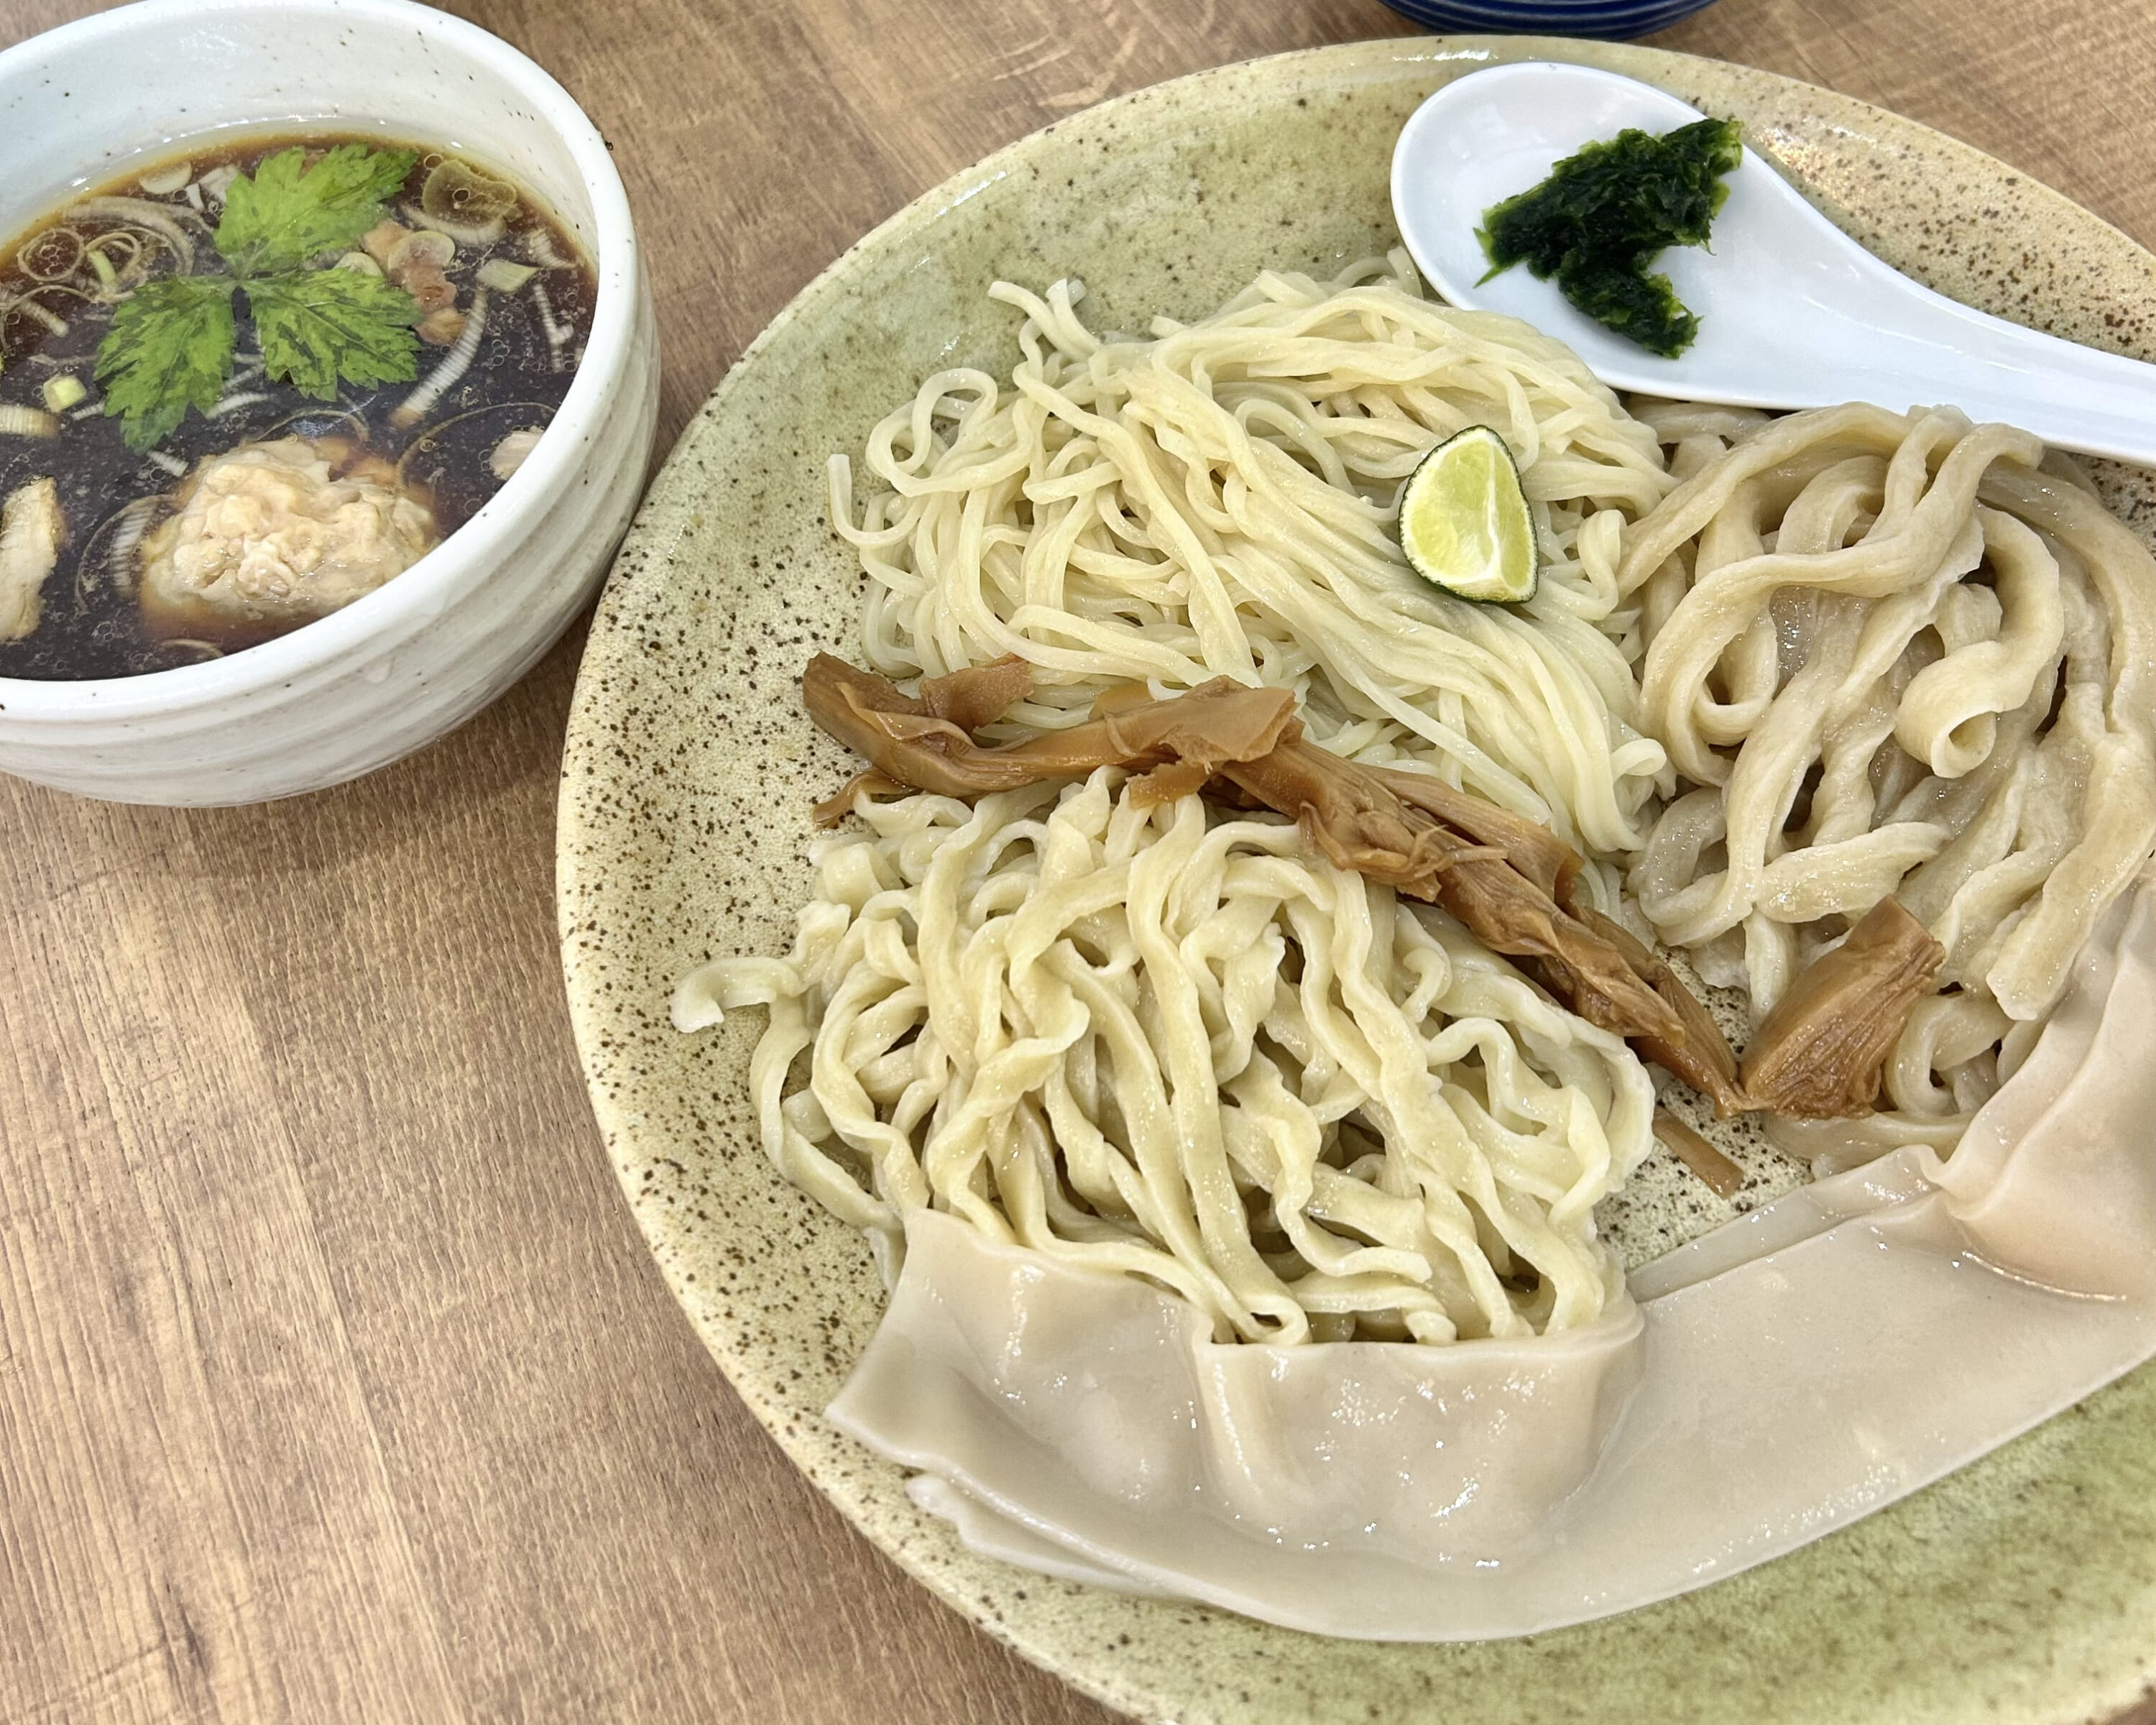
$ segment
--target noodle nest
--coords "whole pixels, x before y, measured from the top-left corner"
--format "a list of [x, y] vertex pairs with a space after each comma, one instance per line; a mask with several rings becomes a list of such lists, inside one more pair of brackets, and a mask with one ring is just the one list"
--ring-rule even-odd
[[1889, 1107], [1857, 1122], [1768, 1123], [1778, 1142], [1834, 1167], [1911, 1142], [1950, 1151], [1971, 1116], [2028, 1050], [2100, 916], [2146, 865], [2156, 833], [2156, 563], [2072, 465], [2028, 434], [1940, 409], [1902, 415], [1859, 404], [1786, 417], [1644, 403], [1683, 483], [1628, 536], [1620, 586], [1643, 603], [1642, 721], [1669, 747], [1682, 791], [1658, 814], [1628, 885], [1664, 942], [1689, 951], [1704, 979], [1745, 991], [1756, 1019], [1870, 907], [1894, 895], [1947, 949], [1938, 993], [1918, 1004], [1884, 1074]]
[[[1915, 1142], [1943, 1153], [2029, 1049], [2092, 931], [2156, 845], [2156, 563], [2067, 462], [2011, 429], [1857, 405], [1786, 416], [1614, 398], [1566, 348], [1513, 320], [1434, 305], [1399, 257], [1320, 281], [1269, 272], [1210, 316], [1135, 338], [1087, 331], [1076, 283], [991, 290], [1024, 315], [1009, 378], [963, 367], [932, 375], [868, 438], [865, 497], [845, 456], [832, 458], [831, 518], [865, 572], [865, 655], [887, 677], [937, 676], [1014, 655], [1032, 675], [1007, 721], [1036, 730], [1072, 726], [1136, 683], [1162, 697], [1223, 675], [1291, 690], [1312, 741], [1359, 762], [1423, 769], [1552, 829], [1589, 855], [1579, 891], [1743, 999], [1755, 1022], [1872, 907], [1893, 895], [1945, 948], [1938, 991], [1919, 1000], [1886, 1067], [1884, 1109], [1859, 1121], [1767, 1122], [1778, 1145], [1822, 1170]], [[1656, 1097], [1638, 1055], [1563, 1008], [1444, 914], [1335, 866], [1278, 818], [1229, 816], [1191, 795], [1150, 805], [1107, 767], [1077, 785], [852, 804], [866, 829], [821, 841], [792, 954], [708, 963], [680, 985], [675, 1020], [685, 1031], [753, 1004], [771, 1013], [751, 1070], [764, 1147], [790, 1179], [868, 1234], [894, 1276], [907, 1211], [929, 1205], [1050, 1256], [1173, 1288], [1210, 1317], [1219, 1337], [1274, 1342], [1512, 1337], [1584, 1326], [1627, 1296], [1594, 1212], [1649, 1153]], [[1543, 563], [1535, 598], [1515, 608], [1460, 603], [1413, 574], [1396, 539], [1400, 488], [1429, 449], [1472, 424], [1502, 434], [1520, 469]]]
[[856, 808], [871, 831], [821, 841], [814, 899], [785, 960], [718, 962], [682, 983], [674, 1014], [685, 1030], [752, 1004], [771, 1010], [750, 1074], [764, 1146], [788, 1178], [895, 1252], [903, 1210], [932, 1204], [998, 1239], [1172, 1287], [1211, 1316], [1222, 1336], [1271, 1341], [1517, 1336], [1589, 1322], [1623, 1291], [1618, 1263], [1596, 1237], [1592, 1209], [1647, 1153], [1654, 1099], [1643, 1065], [1620, 1040], [1561, 1009], [1445, 916], [1306, 853], [1298, 829], [1276, 818], [1214, 819], [1198, 796], [1140, 808], [1108, 768], [1079, 785], [1037, 786], [964, 803], [923, 794]]
[[[1671, 489], [1656, 441], [1569, 350], [1513, 318], [1455, 311], [1424, 300], [1404, 256], [1357, 265], [1331, 284], [1270, 271], [1209, 317], [1188, 325], [1158, 320], [1152, 340], [1095, 336], [1077, 319], [1075, 284], [1056, 282], [1043, 297], [1000, 282], [990, 292], [1026, 313], [1009, 385], [978, 369], [937, 372], [870, 435], [865, 467], [886, 489], [856, 503], [848, 459], [833, 458], [832, 518], [870, 578], [864, 636], [869, 664], [893, 679], [937, 675], [1013, 654], [1034, 666], [1039, 692], [1010, 717], [1043, 728], [1078, 722], [1104, 688], [1138, 681], [1162, 696], [1221, 675], [1294, 690], [1314, 741], [1367, 763], [1414, 762], [1597, 851], [1633, 849], [1665, 755], [1637, 726], [1636, 617], [1616, 583], [1622, 532]], [[1431, 447], [1475, 424], [1506, 439], [1535, 518], [1543, 568], [1537, 596], [1522, 607], [1481, 606], [1444, 595], [1411, 571], [1398, 544], [1399, 492]]]

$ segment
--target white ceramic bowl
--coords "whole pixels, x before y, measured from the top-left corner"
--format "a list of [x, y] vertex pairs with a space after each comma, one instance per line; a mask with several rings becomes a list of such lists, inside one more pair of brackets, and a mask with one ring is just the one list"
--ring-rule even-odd
[[463, 526], [403, 573], [337, 613], [263, 645], [206, 663], [133, 677], [64, 682], [0, 678], [0, 769], [75, 793], [119, 801], [194, 805], [255, 802], [333, 784], [386, 764], [453, 728], [502, 692], [556, 640], [598, 585], [642, 490], [656, 418], [659, 364], [649, 290], [624, 190], [600, 134], [555, 80], [505, 43], [470, 24], [408, 0], [148, 0], [56, 29], [0, 54], [0, 135], [8, 141], [0, 194], [0, 238], [19, 232], [76, 188], [107, 182], [198, 136], [320, 124], [444, 145], [506, 172], [547, 203], [598, 266], [597, 305], [582, 365], [551, 425], [521, 470]]

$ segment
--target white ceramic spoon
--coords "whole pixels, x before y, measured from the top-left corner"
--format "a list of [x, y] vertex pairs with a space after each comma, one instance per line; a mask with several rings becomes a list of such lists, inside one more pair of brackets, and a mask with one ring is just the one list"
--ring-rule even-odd
[[1897, 410], [1951, 403], [1979, 421], [2005, 420], [2068, 449], [2156, 466], [2156, 367], [2028, 330], [1961, 305], [1894, 270], [1840, 232], [1748, 147], [1727, 181], [1730, 195], [1712, 225], [1711, 248], [1671, 247], [1654, 264], [1701, 321], [1696, 342], [1676, 360], [1655, 356], [1573, 310], [1556, 287], [1519, 265], [1483, 282], [1488, 264], [1475, 232], [1486, 208], [1540, 182], [1556, 162], [1629, 126], [1661, 133], [1702, 116], [1681, 100], [1639, 81], [1578, 65], [1536, 62], [1499, 65], [1460, 78], [1433, 94], [1403, 128], [1392, 164], [1394, 215], [1411, 254], [1433, 287], [1457, 306], [1511, 313], [1565, 341], [1610, 386], [1666, 396], [1757, 407], [1804, 408], [1864, 400]]

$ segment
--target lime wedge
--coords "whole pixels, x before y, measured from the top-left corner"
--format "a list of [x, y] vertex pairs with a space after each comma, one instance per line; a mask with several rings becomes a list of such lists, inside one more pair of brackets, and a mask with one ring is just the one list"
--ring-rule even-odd
[[1484, 603], [1518, 603], [1533, 597], [1538, 562], [1534, 526], [1515, 463], [1502, 438], [1487, 427], [1474, 425], [1433, 449], [1411, 475], [1401, 500], [1401, 544], [1410, 565], [1433, 585], [1460, 598]]

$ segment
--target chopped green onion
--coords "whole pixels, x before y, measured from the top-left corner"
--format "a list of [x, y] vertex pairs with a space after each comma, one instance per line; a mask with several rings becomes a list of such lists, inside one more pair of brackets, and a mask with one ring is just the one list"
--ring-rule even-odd
[[59, 422], [51, 414], [27, 405], [0, 403], [0, 434], [49, 439], [59, 435]]
[[518, 264], [503, 258], [490, 258], [481, 264], [477, 272], [477, 280], [480, 284], [496, 291], [515, 294], [538, 272], [535, 266]]

